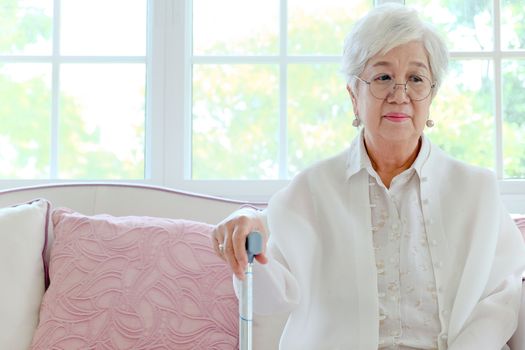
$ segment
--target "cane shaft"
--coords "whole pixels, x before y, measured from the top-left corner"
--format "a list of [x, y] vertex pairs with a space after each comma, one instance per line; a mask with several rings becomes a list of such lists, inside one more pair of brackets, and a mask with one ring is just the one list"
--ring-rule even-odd
[[252, 271], [252, 263], [249, 263], [245, 271], [245, 278], [242, 285], [240, 301], [239, 302], [239, 313], [240, 317], [239, 322], [239, 334], [240, 350], [252, 350], [252, 319], [253, 315], [252, 304], [252, 300], [253, 296], [252, 291], [253, 276]]

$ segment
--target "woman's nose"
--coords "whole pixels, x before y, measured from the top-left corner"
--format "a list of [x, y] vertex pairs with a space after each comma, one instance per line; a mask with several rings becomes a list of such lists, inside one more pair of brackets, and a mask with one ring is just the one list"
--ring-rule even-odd
[[393, 102], [402, 103], [408, 101], [409, 99], [407, 92], [407, 84], [405, 83], [395, 83], [393, 87], [390, 94], [388, 96], [388, 100]]

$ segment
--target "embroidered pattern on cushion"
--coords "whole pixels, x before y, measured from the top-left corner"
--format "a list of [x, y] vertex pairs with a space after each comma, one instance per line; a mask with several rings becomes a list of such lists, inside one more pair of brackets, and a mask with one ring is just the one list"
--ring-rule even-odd
[[33, 340], [33, 349], [200, 349], [236, 349], [238, 345], [238, 303], [233, 290], [231, 274], [225, 263], [215, 255], [211, 246], [209, 237], [213, 226], [190, 221], [142, 217], [113, 217], [105, 214], [89, 217], [63, 209], [54, 211], [53, 217], [56, 238], [51, 252], [50, 271], [51, 283], [41, 306], [40, 323]]

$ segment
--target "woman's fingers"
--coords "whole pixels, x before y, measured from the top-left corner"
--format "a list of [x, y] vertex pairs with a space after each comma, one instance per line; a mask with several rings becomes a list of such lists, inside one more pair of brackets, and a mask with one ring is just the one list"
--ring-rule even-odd
[[264, 252], [260, 254], [255, 256], [255, 258], [258, 262], [262, 264], [266, 264], [268, 262], [268, 258], [266, 256]]
[[221, 259], [226, 260], [224, 255], [225, 251], [224, 239], [225, 235], [226, 229], [223, 225], [217, 225], [213, 231], [211, 237], [212, 245], [216, 253]]
[[243, 267], [248, 263], [248, 260], [246, 250], [246, 238], [250, 231], [250, 226], [248, 222], [247, 224], [247, 219], [242, 219], [240, 223], [236, 225], [233, 231], [232, 237], [233, 249], [235, 256], [236, 261]]
[[212, 234], [212, 241], [216, 254], [222, 259], [226, 261], [232, 270], [233, 273], [240, 279], [244, 279], [244, 268], [248, 259], [239, 261], [236, 257], [242, 255], [238, 253], [243, 251], [246, 256], [245, 250], [240, 241], [244, 242], [247, 234], [243, 237], [239, 230], [237, 220], [234, 219], [217, 225]]
[[235, 251], [237, 244], [234, 239], [234, 235], [232, 233], [226, 240], [225, 257], [231, 268], [233, 273], [240, 279], [244, 279], [244, 272], [245, 264], [238, 260], [237, 257], [238, 253]]

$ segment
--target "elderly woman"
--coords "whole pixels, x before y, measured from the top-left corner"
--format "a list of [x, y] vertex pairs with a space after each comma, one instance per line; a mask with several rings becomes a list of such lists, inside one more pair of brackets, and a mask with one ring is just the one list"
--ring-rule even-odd
[[343, 349], [362, 350], [384, 348], [410, 349], [501, 350], [516, 329], [521, 291], [521, 275], [525, 265], [525, 249], [520, 235], [500, 201], [495, 177], [490, 171], [462, 163], [446, 155], [424, 135], [423, 129], [434, 125], [429, 116], [429, 108], [443, 79], [448, 57], [446, 47], [434, 29], [420, 20], [416, 12], [400, 4], [377, 7], [357, 23], [345, 42], [343, 68], [355, 115], [354, 126], [362, 126], [361, 132], [343, 153], [314, 165], [297, 175], [287, 187], [272, 197], [265, 212], [241, 208], [217, 226], [212, 237], [217, 253], [227, 261], [238, 278], [242, 279], [247, 260], [244, 248], [245, 237], [252, 230], [262, 231], [267, 246], [254, 268], [254, 312], [264, 314], [291, 311], [280, 341], [280, 349]]

